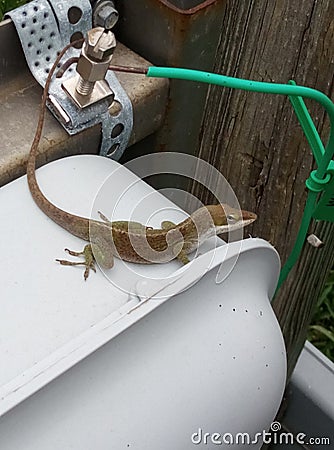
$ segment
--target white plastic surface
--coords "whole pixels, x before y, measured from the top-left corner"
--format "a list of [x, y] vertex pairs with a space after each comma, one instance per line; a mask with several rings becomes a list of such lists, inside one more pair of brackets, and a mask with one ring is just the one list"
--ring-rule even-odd
[[[283, 339], [269, 302], [273, 293], [279, 271], [279, 257], [269, 244], [259, 239], [248, 239], [243, 242], [240, 256], [230, 276], [222, 284], [215, 283], [218, 266], [225, 260], [228, 246], [227, 265], [240, 250], [240, 243], [224, 245], [214, 252], [199, 256], [187, 272], [176, 261], [165, 265], [141, 266], [117, 262], [110, 273], [118, 286], [132, 287], [144, 300], [158, 292], [155, 285], [144, 281], [141, 276], [164, 278], [177, 270], [185, 275], [165, 284], [164, 297], [151, 299], [127, 314], [137, 304], [99, 272], [83, 282], [82, 269], [63, 267], [54, 262], [54, 257], [63, 257], [62, 247], [80, 249], [83, 243], [60, 228], [42, 214], [32, 202], [23, 177], [0, 190], [0, 204], [6, 220], [1, 221], [2, 236], [6, 236], [2, 251], [3, 256], [0, 331], [0, 414], [16, 406], [0, 419], [0, 448], [29, 450], [134, 448], [138, 449], [193, 448], [190, 437], [199, 427], [208, 432], [256, 432], [268, 427], [278, 408], [285, 384], [285, 357]], [[48, 197], [66, 210], [89, 216], [94, 196], [108, 175], [114, 171], [111, 187], [99, 196], [96, 207], [109, 216], [114, 201], [136, 177], [113, 161], [91, 156], [80, 156], [57, 161], [39, 170], [38, 177]], [[118, 219], [127, 219], [132, 211], [132, 206], [149, 194], [145, 208], [139, 208], [132, 219], [158, 226], [163, 219], [180, 221], [185, 215], [143, 182], [134, 184], [121, 199]], [[194, 283], [200, 274], [214, 267], [197, 284], [168, 300], [170, 296]], [[36, 391], [75, 364], [77, 365], [34, 395]], [[20, 423], [20, 433], [17, 433], [16, 423]], [[211, 249], [211, 242], [202, 251]]]
[[[99, 271], [91, 274], [87, 282], [83, 282], [83, 268], [64, 267], [55, 262], [55, 258], [73, 259], [63, 252], [65, 247], [75, 250], [82, 250], [85, 242], [67, 233], [42, 213], [33, 202], [27, 187], [26, 179], [23, 177], [0, 189], [0, 200], [3, 219], [1, 225], [3, 263], [1, 270], [1, 312], [0, 343], [1, 364], [0, 379], [0, 414], [7, 410], [97, 347], [134, 321], [139, 319], [133, 314], [130, 321], [111, 327], [130, 307], [128, 289], [135, 291], [136, 283], [144, 277], [164, 277], [178, 269], [181, 265], [176, 262], [160, 265], [146, 265], [126, 264], [117, 259], [113, 269], [107, 273], [109, 280]], [[90, 216], [92, 208], [95, 215], [99, 209], [109, 217], [137, 220], [157, 227], [165, 219], [180, 221], [186, 216], [174, 205], [118, 163], [104, 158], [91, 156], [79, 156], [60, 160], [47, 165], [38, 171], [38, 179], [48, 198], [64, 209], [83, 216]]]

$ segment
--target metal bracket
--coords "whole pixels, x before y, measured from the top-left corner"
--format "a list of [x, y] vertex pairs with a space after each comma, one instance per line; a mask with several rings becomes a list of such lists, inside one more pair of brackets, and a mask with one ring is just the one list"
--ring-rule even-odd
[[109, 87], [105, 80], [98, 81], [95, 83], [94, 90], [91, 95], [87, 96], [82, 96], [76, 91], [76, 87], [80, 77], [76, 76], [66, 80], [63, 84], [63, 88], [77, 105], [78, 107], [82, 109], [92, 105], [93, 104], [104, 99], [111, 98], [111, 103], [114, 99], [114, 93]]
[[[70, 42], [83, 36], [92, 26], [92, 12], [89, 0], [34, 0], [8, 13], [14, 24], [18, 33], [26, 59], [31, 72], [39, 84], [44, 87], [50, 69], [60, 50]], [[72, 102], [62, 87], [62, 83], [73, 76], [74, 69], [70, 67], [61, 79], [53, 79], [50, 88], [50, 100], [47, 105], [68, 133], [72, 135], [97, 124], [101, 123], [102, 135], [100, 154], [118, 160], [125, 150], [131, 134], [133, 123], [132, 103], [113, 72], [109, 71], [106, 76], [106, 80], [114, 94], [114, 100], [110, 106], [110, 98], [105, 99], [81, 109]], [[68, 52], [68, 57], [79, 56], [80, 50], [72, 48]]]

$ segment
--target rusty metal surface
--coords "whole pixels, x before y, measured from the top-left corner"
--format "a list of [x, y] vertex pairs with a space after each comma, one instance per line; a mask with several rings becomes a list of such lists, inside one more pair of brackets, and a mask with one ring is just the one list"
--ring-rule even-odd
[[176, 11], [181, 14], [194, 14], [212, 4], [217, 3], [217, 0], [204, 0], [206, 1], [198, 0], [157, 0], [162, 4], [171, 9]]
[[[0, 186], [24, 174], [28, 154], [37, 122], [38, 110], [42, 91], [30, 74], [26, 66], [25, 60], [11, 21], [7, 20], [0, 24], [0, 132], [2, 139], [0, 150]], [[130, 146], [154, 132], [161, 126], [164, 117], [168, 90], [168, 80], [150, 79], [142, 75], [135, 75], [120, 73], [117, 77], [127, 92], [132, 102], [134, 111], [134, 126], [130, 142]], [[38, 163], [42, 164], [64, 156], [82, 153], [98, 153], [100, 138], [100, 130], [98, 126], [89, 129], [75, 136], [69, 137], [55, 119], [48, 113], [45, 124]], [[131, 65], [135, 66], [150, 65], [147, 61], [120, 44], [115, 53], [114, 62], [123, 65]]]
[[[157, 65], [179, 66], [202, 70], [212, 70], [226, 1], [220, 0], [209, 0], [203, 1], [183, 0], [122, 0], [115, 3], [120, 13], [120, 19], [117, 26], [117, 33], [121, 41], [137, 52]], [[166, 119], [163, 128], [155, 138], [154, 150], [180, 151], [196, 155], [199, 143], [199, 136], [204, 106], [208, 87], [202, 84], [176, 80], [172, 80]]]
[[[207, 69], [211, 67], [216, 48], [220, 25], [225, 4], [224, 0], [208, 0], [199, 2], [174, 0], [174, 2], [163, 0], [123, 0], [115, 3], [120, 13], [120, 18], [116, 30], [121, 41], [126, 45], [130, 44], [131, 48], [157, 65], [179, 65], [190, 64], [194, 68], [200, 68]], [[179, 6], [197, 3], [197, 6], [187, 9]]]

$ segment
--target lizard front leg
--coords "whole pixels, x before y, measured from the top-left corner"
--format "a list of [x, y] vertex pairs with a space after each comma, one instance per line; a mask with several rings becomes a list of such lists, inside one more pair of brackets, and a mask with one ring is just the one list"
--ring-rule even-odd
[[[176, 256], [176, 259], [180, 261], [181, 263], [185, 265], [189, 263], [190, 261], [186, 253], [183, 249], [184, 245], [184, 243], [180, 243], [175, 245], [173, 250]], [[172, 230], [176, 225], [174, 222], [165, 220], [167, 221], [165, 221], [161, 222], [161, 228], [165, 230]]]

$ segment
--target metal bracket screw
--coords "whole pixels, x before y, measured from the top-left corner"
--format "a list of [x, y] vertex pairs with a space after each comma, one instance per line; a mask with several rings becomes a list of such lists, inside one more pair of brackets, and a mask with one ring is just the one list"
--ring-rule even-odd
[[110, 30], [114, 27], [118, 20], [119, 16], [118, 12], [115, 8], [114, 2], [110, 0], [98, 0], [95, 5], [93, 11], [93, 22], [94, 26], [98, 27], [99, 26], [105, 28], [106, 30]]
[[77, 67], [77, 71], [80, 76], [75, 90], [81, 95], [87, 96], [92, 93], [96, 82], [104, 79], [111, 61], [114, 50], [116, 46], [116, 40], [114, 34], [110, 31], [105, 32], [105, 31], [101, 26], [88, 31], [86, 36], [85, 43], [78, 61]]

